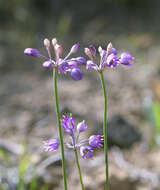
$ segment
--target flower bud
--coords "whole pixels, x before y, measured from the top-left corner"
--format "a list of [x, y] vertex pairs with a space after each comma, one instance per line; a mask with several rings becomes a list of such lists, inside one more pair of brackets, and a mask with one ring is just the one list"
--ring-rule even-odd
[[39, 57], [40, 56], [40, 52], [36, 49], [31, 48], [27, 48], [24, 50], [24, 54], [30, 56]]
[[112, 48], [109, 53], [109, 55], [112, 54], [117, 55], [117, 50], [114, 48]]
[[72, 78], [75, 80], [81, 80], [83, 76], [83, 75], [82, 71], [78, 68], [73, 68], [70, 73]]
[[91, 45], [88, 47], [92, 55], [95, 56], [96, 52], [96, 48], [92, 45]]
[[58, 149], [59, 145], [59, 140], [55, 139], [52, 139], [44, 141], [44, 145], [45, 143], [44, 147], [45, 151], [56, 151]]
[[107, 47], [107, 54], [109, 54], [111, 49], [112, 49], [112, 43], [110, 42]]
[[70, 61], [67, 61], [69, 68], [74, 68], [78, 66], [78, 65], [77, 61], [73, 60], [68, 60]]
[[80, 133], [86, 130], [87, 128], [87, 124], [86, 126], [84, 119], [82, 122], [78, 123], [77, 128], [78, 133]]
[[70, 52], [70, 54], [75, 53], [77, 52], [80, 46], [79, 44], [74, 44], [71, 49]]
[[75, 58], [77, 62], [81, 63], [82, 64], [86, 64], [86, 59], [83, 57], [79, 57]]
[[54, 38], [52, 40], [52, 45], [55, 46], [57, 44], [57, 40], [58, 39]]
[[84, 48], [84, 53], [92, 60], [93, 59], [92, 54], [89, 48]]
[[58, 58], [62, 55], [63, 49], [63, 47], [61, 45], [57, 44], [53, 47], [55, 47], [55, 52], [58, 57]]
[[42, 64], [43, 67], [48, 69], [52, 68], [53, 62], [50, 60], [46, 61]]
[[122, 53], [119, 60], [121, 64], [122, 64], [130, 66], [132, 63], [133, 61], [134, 63], [135, 59], [130, 53], [126, 52]]
[[50, 42], [46, 37], [44, 40], [44, 45], [46, 48], [50, 48]]
[[98, 48], [98, 52], [101, 53], [102, 49], [102, 47], [100, 45]]

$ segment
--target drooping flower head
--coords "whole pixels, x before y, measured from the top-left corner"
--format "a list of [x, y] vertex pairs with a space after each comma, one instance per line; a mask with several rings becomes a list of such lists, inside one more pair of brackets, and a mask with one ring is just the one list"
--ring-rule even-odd
[[44, 147], [45, 151], [56, 151], [58, 149], [59, 145], [59, 140], [55, 139], [52, 139], [44, 141]]
[[120, 64], [126, 65], [128, 66], [132, 64], [135, 60], [135, 58], [130, 54], [126, 52], [122, 53], [119, 58], [117, 55], [117, 50], [114, 48], [113, 48], [111, 43], [109, 43], [106, 49], [106, 50], [99, 46], [98, 51], [100, 56], [100, 60], [99, 64], [96, 64], [94, 58], [96, 54], [96, 48], [92, 45], [91, 45], [87, 48], [84, 49], [85, 54], [89, 57], [89, 59], [86, 64], [86, 70], [89, 70], [94, 69], [100, 72], [104, 70], [106, 66], [107, 67], [115, 67], [119, 65]]
[[[47, 51], [48, 55], [48, 57], [41, 54], [40, 53], [37, 49], [30, 48], [26, 48], [24, 51], [24, 54], [30, 56], [43, 58], [45, 60], [42, 65], [44, 68], [49, 69], [56, 67], [58, 68], [58, 72], [60, 73], [64, 73], [69, 72], [71, 76], [74, 80], [81, 80], [83, 76], [83, 74], [80, 68], [80, 66], [86, 64], [86, 62], [85, 58], [81, 57], [78, 57], [69, 59], [69, 57], [73, 54], [77, 52], [80, 46], [78, 43], [73, 45], [69, 52], [65, 58], [61, 58], [63, 51], [63, 47], [59, 44], [58, 43], [56, 38], [54, 38], [52, 39], [52, 43], [46, 38], [45, 40], [44, 38], [44, 45]], [[52, 45], [54, 50], [55, 55], [55, 59], [52, 59], [51, 52], [51, 43]]]

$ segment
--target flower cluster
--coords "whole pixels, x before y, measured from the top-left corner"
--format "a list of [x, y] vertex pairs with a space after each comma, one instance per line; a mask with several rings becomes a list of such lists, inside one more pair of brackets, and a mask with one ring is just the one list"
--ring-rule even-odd
[[113, 48], [111, 43], [110, 42], [105, 50], [101, 48], [103, 47], [99, 46], [98, 51], [100, 55], [100, 63], [98, 64], [95, 63], [94, 58], [96, 54], [96, 48], [92, 45], [91, 45], [87, 48], [84, 49], [85, 54], [90, 58], [87, 62], [86, 65], [86, 70], [89, 70], [94, 69], [98, 71], [103, 71], [105, 67], [115, 67], [121, 64], [129, 66], [135, 61], [135, 59], [130, 53], [126, 52], [122, 53], [119, 58], [117, 55], [117, 50], [114, 48]]
[[54, 49], [55, 56], [55, 60], [52, 59], [51, 54], [51, 47], [50, 42], [48, 39], [44, 39], [44, 45], [48, 53], [48, 57], [47, 57], [43, 55], [36, 49], [31, 48], [27, 48], [24, 50], [24, 54], [30, 56], [43, 58], [44, 60], [43, 64], [42, 64], [44, 68], [50, 69], [56, 67], [58, 68], [58, 72], [64, 73], [69, 72], [71, 76], [74, 80], [81, 80], [83, 76], [83, 74], [80, 68], [81, 65], [85, 65], [86, 63], [86, 59], [83, 57], [78, 57], [69, 59], [70, 55], [71, 55], [77, 52], [80, 46], [79, 44], [74, 44], [65, 58], [61, 58], [61, 56], [63, 52], [63, 48], [62, 46], [58, 44], [57, 40], [54, 37], [52, 40], [52, 45]]
[[[87, 139], [79, 141], [79, 139], [80, 133], [86, 131], [87, 127], [87, 126], [84, 120], [83, 121], [78, 123], [75, 131], [75, 124], [74, 119], [71, 114], [70, 116], [65, 115], [63, 118], [62, 122], [62, 126], [65, 131], [71, 138], [71, 142], [64, 143], [68, 148], [75, 149], [80, 149], [80, 154], [82, 158], [90, 158], [94, 155], [93, 154], [94, 149], [99, 147], [103, 146], [104, 141], [103, 136], [99, 135], [93, 135], [88, 138], [90, 139]], [[52, 139], [45, 141], [44, 149], [47, 151], [54, 151], [58, 149], [59, 141], [56, 139]]]

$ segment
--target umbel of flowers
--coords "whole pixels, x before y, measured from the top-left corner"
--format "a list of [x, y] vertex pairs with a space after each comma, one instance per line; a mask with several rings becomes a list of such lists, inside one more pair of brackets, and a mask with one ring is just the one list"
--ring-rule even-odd
[[49, 69], [56, 68], [57, 66], [59, 74], [60, 73], [65, 73], [69, 72], [71, 76], [74, 80], [81, 80], [83, 75], [83, 74], [80, 68], [81, 65], [85, 65], [86, 64], [86, 60], [84, 57], [68, 58], [73, 54], [75, 54], [78, 50], [80, 46], [78, 43], [73, 45], [68, 54], [63, 58], [61, 57], [63, 52], [63, 48], [62, 46], [58, 44], [57, 40], [54, 37], [52, 40], [52, 45], [54, 50], [55, 58], [55, 59], [52, 58], [51, 53], [51, 47], [50, 42], [48, 39], [44, 39], [44, 45], [47, 51], [48, 55], [49, 56], [42, 55], [37, 49], [31, 48], [26, 48], [23, 53], [29, 56], [30, 56], [42, 58], [44, 61], [42, 65], [45, 68]]
[[104, 79], [103, 71], [104, 71], [106, 67], [110, 67], [111, 68], [116, 67], [121, 64], [126, 66], [130, 66], [134, 63], [135, 59], [131, 54], [127, 52], [123, 52], [119, 57], [117, 54], [117, 50], [113, 47], [111, 43], [109, 43], [106, 49], [102, 49], [102, 48], [100, 45], [98, 49], [99, 56], [100, 58], [98, 64], [95, 60], [96, 52], [96, 48], [92, 45], [91, 45], [87, 48], [84, 49], [85, 54], [89, 57], [89, 61], [88, 59], [86, 65], [86, 70], [88, 70], [88, 71], [93, 69], [97, 71], [100, 77], [102, 87], [104, 98], [104, 118], [103, 123], [104, 143], [104, 148], [105, 158], [105, 162], [106, 170], [105, 168], [106, 177], [105, 190], [107, 190], [109, 189], [109, 185], [108, 180], [109, 180], [108, 173], [108, 151], [107, 132], [107, 96], [106, 87]]
[[[104, 79], [103, 73], [106, 67], [114, 68], [120, 65], [131, 66], [135, 62], [135, 58], [128, 52], [124, 52], [118, 56], [117, 51], [110, 42], [104, 50], [100, 45], [98, 48], [98, 53], [100, 58], [98, 62], [95, 60], [97, 52], [96, 48], [92, 45], [84, 49], [85, 54], [90, 58], [86, 61], [85, 57], [79, 57], [69, 58], [77, 52], [80, 46], [78, 43], [73, 45], [68, 54], [62, 59], [63, 47], [57, 42], [56, 38], [53, 38], [51, 44], [48, 39], [44, 39], [44, 45], [47, 50], [48, 56], [42, 55], [37, 49], [31, 48], [27, 48], [24, 50], [24, 54], [35, 57], [40, 58], [44, 60], [42, 66], [47, 69], [53, 69], [53, 89], [55, 100], [57, 120], [59, 139], [51, 139], [45, 141], [44, 149], [47, 151], [56, 151], [60, 145], [61, 149], [63, 178], [64, 184], [64, 189], [67, 190], [67, 181], [65, 160], [64, 151], [64, 145], [68, 148], [73, 149], [80, 179], [81, 189], [84, 190], [84, 185], [82, 177], [81, 170], [79, 162], [78, 153], [79, 152], [81, 157], [85, 159], [88, 158], [92, 158], [94, 150], [104, 145], [105, 160], [105, 164], [106, 168], [105, 171], [106, 175], [105, 190], [109, 190], [108, 181], [108, 154], [107, 131], [107, 96], [106, 87]], [[87, 71], [96, 70], [100, 77], [104, 98], [104, 110], [103, 131], [103, 135], [93, 135], [88, 138], [89, 139], [79, 140], [79, 137], [82, 132], [86, 131], [87, 127], [85, 121], [78, 123], [76, 129], [74, 119], [71, 114], [70, 116], [65, 115], [61, 122], [59, 107], [58, 95], [57, 80], [57, 73], [69, 73], [73, 79], [77, 81], [83, 79], [83, 74], [80, 66], [85, 66]], [[69, 136], [71, 140], [68, 142], [63, 142], [62, 127]], [[51, 47], [54, 50], [55, 58], [52, 57], [51, 52]]]
[[[68, 142], [64, 142], [64, 145], [66, 145], [66, 147], [73, 150], [75, 154], [75, 157], [79, 175], [80, 178], [81, 188], [84, 189], [84, 185], [82, 177], [81, 169], [80, 167], [78, 155], [77, 151], [79, 150], [81, 157], [85, 159], [90, 158], [92, 158], [93, 154], [93, 151], [97, 148], [102, 147], [104, 142], [103, 136], [99, 135], [93, 135], [88, 138], [89, 139], [84, 139], [79, 141], [80, 134], [85, 131], [86, 131], [87, 127], [87, 126], [84, 120], [82, 122], [78, 123], [76, 129], [75, 128], [75, 124], [74, 119], [71, 114], [70, 116], [64, 115], [63, 120], [61, 121], [63, 129], [70, 138], [72, 140]], [[58, 149], [59, 141], [58, 139], [52, 139], [44, 141], [44, 149], [47, 151], [55, 151]]]
[[[102, 135], [93, 135], [88, 138], [89, 139], [84, 139], [80, 141], [79, 142], [79, 137], [82, 132], [86, 131], [87, 127], [87, 126], [84, 120], [83, 121], [78, 123], [76, 129], [75, 128], [75, 124], [74, 119], [71, 114], [70, 116], [64, 115], [62, 122], [62, 126], [67, 135], [69, 135], [71, 140], [70, 142], [64, 142], [64, 145], [66, 145], [66, 147], [74, 150], [75, 149], [79, 150], [81, 157], [85, 159], [86, 158], [92, 158], [93, 154], [93, 151], [97, 148], [102, 147], [104, 142], [104, 139]], [[59, 140], [57, 139], [52, 139], [44, 141], [44, 149], [47, 151], [56, 151], [58, 148], [59, 144]]]

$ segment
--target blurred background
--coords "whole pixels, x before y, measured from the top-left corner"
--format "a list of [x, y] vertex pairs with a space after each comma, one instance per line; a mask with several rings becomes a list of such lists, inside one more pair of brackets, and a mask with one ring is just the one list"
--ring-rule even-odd
[[[87, 0], [83, 1], [65, 0], [46, 1], [42, 0], [14, 0], [10, 1], [0, 0], [0, 78], [1, 82], [0, 91], [0, 190], [59, 190], [64, 188], [61, 173], [61, 161], [60, 152], [49, 153], [43, 152], [43, 140], [57, 137], [56, 115], [53, 97], [52, 82], [52, 72], [42, 68], [41, 60], [25, 56], [23, 52], [25, 48], [30, 47], [38, 49], [45, 54], [45, 50], [43, 46], [43, 39], [56, 37], [60, 43], [65, 47], [64, 54], [66, 54], [74, 43], [80, 42], [81, 48], [77, 56], [83, 53], [83, 48], [91, 44], [105, 48], [110, 41], [119, 52], [127, 50], [137, 59], [136, 63], [131, 67], [120, 66], [114, 69], [106, 69], [105, 76], [108, 93], [108, 124], [109, 162], [110, 184], [111, 190], [158, 190], [160, 186], [160, 83], [160, 27], [159, 23], [160, 13], [159, 9], [160, 5], [159, 0]], [[61, 113], [73, 113], [77, 123], [85, 119], [88, 126], [87, 132], [81, 136], [85, 138], [92, 134], [102, 134], [103, 108], [103, 96], [97, 72], [88, 72], [84, 71], [84, 77], [82, 81], [74, 81], [67, 75], [59, 77], [59, 96]], [[93, 160], [80, 160], [85, 184], [87, 190], [103, 190], [105, 182], [103, 149], [95, 153]], [[73, 167], [74, 157], [71, 151], [66, 150], [67, 164], [67, 171], [69, 183], [69, 189], [80, 189], [77, 168]]]

